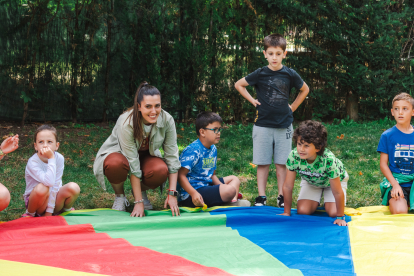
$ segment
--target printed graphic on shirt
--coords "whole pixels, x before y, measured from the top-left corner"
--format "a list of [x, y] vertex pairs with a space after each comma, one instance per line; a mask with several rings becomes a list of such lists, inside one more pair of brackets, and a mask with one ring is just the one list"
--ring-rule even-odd
[[215, 165], [215, 158], [213, 157], [209, 158], [203, 158], [203, 164], [202, 168], [205, 169], [209, 169], [214, 167]]
[[287, 129], [286, 135], [286, 139], [291, 139], [292, 135], [292, 129], [290, 125]]
[[403, 172], [407, 172], [409, 173], [414, 170], [414, 164], [413, 166], [414, 158], [414, 145], [398, 144], [396, 144], [395, 147], [394, 158], [394, 162], [397, 168], [398, 168]]
[[[211, 178], [216, 169], [217, 149], [213, 144], [210, 149], [205, 148], [202, 144], [198, 138], [197, 140], [188, 146], [182, 153], [180, 157], [181, 166], [189, 170], [187, 178], [192, 187], [197, 190], [197, 189], [202, 187], [207, 186], [213, 182]], [[179, 199], [180, 201], [185, 200], [189, 196], [187, 192], [179, 185], [178, 185], [177, 189], [180, 194]]]
[[291, 171], [295, 171], [304, 179], [310, 184], [319, 187], [329, 187], [330, 185], [329, 179], [333, 179], [339, 177], [341, 181], [345, 178], [346, 174], [345, 168], [342, 163], [329, 149], [325, 149], [324, 154], [321, 156], [318, 155], [314, 162], [310, 164], [304, 159], [301, 159], [295, 148], [290, 154], [287, 161], [286, 166]]
[[272, 106], [278, 106], [282, 103], [286, 102], [287, 99], [288, 101], [289, 92], [289, 88], [287, 84], [281, 79], [277, 77], [273, 78], [269, 76], [268, 81], [268, 86], [265, 95], [265, 99], [268, 104]]

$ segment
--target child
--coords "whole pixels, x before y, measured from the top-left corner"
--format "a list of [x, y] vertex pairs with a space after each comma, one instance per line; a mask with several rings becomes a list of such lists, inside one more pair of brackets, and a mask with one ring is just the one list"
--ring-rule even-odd
[[[283, 197], [282, 186], [285, 180], [286, 174], [286, 168], [285, 164], [291, 148], [291, 140], [293, 116], [292, 114], [304, 100], [309, 92], [309, 88], [295, 71], [283, 65], [282, 61], [286, 56], [286, 41], [283, 36], [276, 34], [272, 34], [264, 38], [264, 49], [263, 53], [269, 64], [267, 66], [260, 68], [236, 82], [235, 87], [243, 97], [256, 107], [256, 113], [255, 124], [253, 128], [253, 163], [257, 165], [257, 180], [259, 196], [255, 199], [255, 206], [261, 206], [266, 205], [266, 185], [272, 158], [276, 168], [278, 188], [279, 195], [277, 199], [279, 207], [283, 207]], [[290, 92], [293, 87], [300, 91], [295, 101], [290, 106], [288, 102]], [[255, 87], [256, 92], [258, 99], [253, 98], [245, 88], [250, 85]]]
[[308, 120], [300, 124], [298, 128], [294, 131], [293, 138], [298, 147], [290, 152], [286, 165], [288, 170], [283, 188], [285, 203], [283, 215], [290, 216], [292, 200], [292, 192], [297, 172], [301, 176], [302, 180], [300, 184], [301, 188], [298, 199], [297, 208], [298, 214], [310, 215], [316, 211], [323, 193], [326, 211], [330, 217], [336, 217], [334, 224], [341, 226], [346, 226], [344, 214], [344, 208], [346, 200], [346, 196], [347, 182], [349, 177], [341, 161], [329, 150], [325, 148], [327, 143], [327, 132], [324, 126], [320, 122]]
[[408, 93], [400, 93], [393, 98], [391, 113], [396, 121], [396, 125], [384, 132], [381, 136], [377, 150], [380, 154], [380, 169], [384, 176], [384, 180], [380, 185], [383, 205], [389, 205], [391, 214], [404, 214], [408, 213], [408, 206], [411, 206], [410, 210], [414, 209], [414, 193], [410, 193], [414, 177], [414, 130], [411, 124], [411, 119], [414, 114], [414, 100]]
[[222, 119], [218, 114], [211, 112], [202, 112], [197, 116], [196, 123], [196, 131], [199, 138], [187, 147], [182, 153], [180, 157], [181, 167], [178, 172], [178, 182], [179, 200], [182, 206], [193, 207], [197, 206], [203, 207], [205, 203], [208, 207], [226, 204], [236, 206], [250, 206], [250, 202], [246, 200], [238, 200], [238, 194], [240, 181], [237, 177], [233, 175], [222, 178], [218, 178], [215, 173], [217, 157], [217, 149], [215, 145], [219, 142], [220, 138]]
[[[4, 158], [5, 155], [11, 152], [12, 152], [18, 148], [18, 141], [19, 143], [18, 135], [15, 135], [15, 136], [7, 138], [7, 139], [3, 141], [0, 147], [0, 160]], [[5, 186], [0, 183], [0, 211], [2, 211], [7, 208], [10, 202], [10, 194], [8, 190]]]
[[63, 212], [74, 210], [72, 207], [80, 192], [80, 188], [76, 183], [72, 182], [62, 186], [62, 178], [64, 167], [64, 157], [57, 152], [59, 145], [57, 141], [57, 133], [54, 127], [47, 125], [42, 125], [36, 131], [34, 135], [34, 147], [36, 152], [28, 161], [25, 172], [26, 188], [24, 195], [25, 204], [27, 209], [25, 214], [22, 217], [46, 216], [57, 215]]

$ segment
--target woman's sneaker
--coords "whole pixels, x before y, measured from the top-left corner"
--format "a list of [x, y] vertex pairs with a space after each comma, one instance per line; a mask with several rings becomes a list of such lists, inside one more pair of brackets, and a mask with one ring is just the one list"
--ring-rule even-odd
[[284, 199], [283, 195], [279, 195], [277, 198], [277, 203], [278, 207], [283, 208], [284, 206]]
[[148, 210], [152, 210], [153, 208], [153, 207], [147, 196], [147, 195], [146, 191], [143, 191], [142, 193], [142, 197], [144, 201], [143, 200], [144, 205], [144, 209]]
[[256, 197], [255, 201], [254, 206], [266, 206], [266, 201], [267, 197], [265, 196], [260, 196]]
[[113, 210], [124, 211], [125, 213], [126, 209], [126, 206], [129, 206], [129, 202], [125, 196], [125, 195], [121, 194], [123, 195], [116, 195], [113, 206], [112, 207]]

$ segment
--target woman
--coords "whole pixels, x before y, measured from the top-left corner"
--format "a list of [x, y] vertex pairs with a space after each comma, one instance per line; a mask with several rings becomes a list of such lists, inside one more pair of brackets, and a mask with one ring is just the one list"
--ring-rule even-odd
[[[124, 211], [129, 204], [125, 197], [124, 184], [129, 171], [135, 206], [131, 214], [132, 218], [145, 216], [144, 209], [153, 209], [146, 196], [146, 189], [154, 189], [162, 185], [168, 178], [169, 182], [168, 195], [163, 208], [170, 206], [172, 215], [179, 215], [176, 187], [177, 183], [177, 173], [180, 168], [175, 123], [171, 115], [161, 109], [161, 96], [159, 90], [146, 82], [142, 82], [139, 87], [134, 98], [134, 105], [119, 117], [110, 137], [105, 141], [97, 154], [94, 165], [94, 173], [101, 186], [105, 189], [104, 174], [115, 191], [116, 196], [112, 209]], [[162, 145], [165, 154], [162, 160], [159, 149]]]

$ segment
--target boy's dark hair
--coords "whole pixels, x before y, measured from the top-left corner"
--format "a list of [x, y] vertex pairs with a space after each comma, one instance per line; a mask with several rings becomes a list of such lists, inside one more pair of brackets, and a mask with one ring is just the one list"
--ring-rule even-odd
[[37, 128], [37, 129], [34, 135], [34, 143], [36, 143], [37, 135], [40, 132], [44, 130], [48, 130], [52, 132], [54, 135], [57, 143], [58, 140], [57, 129], [52, 126], [45, 124]]
[[392, 107], [395, 101], [399, 101], [403, 100], [409, 102], [413, 107], [414, 109], [414, 100], [410, 94], [402, 92], [402, 93], [397, 94], [393, 99], [392, 103]]
[[293, 136], [293, 138], [296, 144], [300, 138], [300, 142], [305, 142], [309, 144], [313, 144], [319, 151], [316, 155], [323, 155], [325, 149], [327, 144], [327, 131], [325, 127], [321, 123], [317, 121], [308, 120], [301, 123], [298, 128], [295, 129]]
[[273, 34], [266, 36], [264, 39], [264, 50], [266, 51], [268, 47], [279, 47], [284, 51], [286, 51], [286, 48], [287, 44], [286, 40], [282, 35], [278, 34]]
[[204, 128], [208, 125], [215, 122], [219, 122], [221, 124], [223, 123], [222, 118], [217, 114], [213, 112], [207, 111], [206, 111], [199, 113], [197, 116], [195, 124], [196, 124], [196, 132], [198, 137], [200, 134], [200, 129]]

